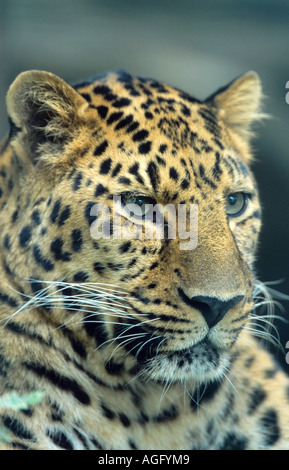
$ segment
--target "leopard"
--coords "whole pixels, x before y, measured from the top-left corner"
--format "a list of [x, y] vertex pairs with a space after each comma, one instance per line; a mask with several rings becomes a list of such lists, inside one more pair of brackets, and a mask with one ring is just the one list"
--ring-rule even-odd
[[262, 80], [254, 70], [244, 73], [203, 100], [158, 80], [133, 76], [122, 70], [108, 73], [71, 85], [53, 73], [40, 70], [27, 70], [17, 76], [7, 92], [7, 108], [10, 130], [0, 143], [0, 390], [3, 398], [15, 393], [20, 397], [41, 392], [41, 401], [16, 410], [7, 404], [0, 407], [0, 424], [10, 436], [1, 443], [1, 450], [140, 450], [256, 450], [289, 449], [289, 378], [263, 341], [273, 337], [264, 327], [269, 319], [258, 307], [270, 302], [265, 285], [258, 278], [255, 262], [258, 252], [262, 210], [257, 183], [253, 174], [255, 126], [264, 118]]

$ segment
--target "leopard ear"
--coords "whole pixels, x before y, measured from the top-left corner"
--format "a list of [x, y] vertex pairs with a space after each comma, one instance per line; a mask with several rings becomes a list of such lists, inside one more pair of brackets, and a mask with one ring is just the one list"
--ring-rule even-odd
[[236, 79], [227, 86], [219, 90], [207, 99], [206, 102], [211, 102], [217, 109], [219, 114], [219, 118], [229, 127], [242, 137], [248, 140], [252, 135], [251, 127], [254, 121], [267, 117], [267, 115], [261, 112], [261, 105], [263, 96], [260, 78], [257, 73], [253, 71], [250, 71]]
[[81, 109], [87, 106], [87, 102], [69, 85], [61, 79], [53, 74], [41, 71], [28, 71], [22, 73], [17, 77], [8, 90], [7, 99], [7, 106], [8, 114], [11, 125], [12, 144], [19, 155], [31, 159], [35, 165], [42, 154], [54, 154], [60, 151], [69, 138], [79, 122]]

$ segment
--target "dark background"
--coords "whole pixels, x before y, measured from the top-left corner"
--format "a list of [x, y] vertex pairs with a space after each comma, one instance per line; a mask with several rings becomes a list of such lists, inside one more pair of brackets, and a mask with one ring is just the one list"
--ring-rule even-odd
[[[254, 143], [256, 150], [255, 174], [259, 183], [264, 212], [264, 223], [257, 263], [257, 272], [262, 281], [284, 280], [275, 288], [289, 295], [289, 209], [289, 155], [288, 144], [289, 104], [285, 102], [286, 91], [285, 86], [289, 78], [289, 0], [76, 0], [0, 0], [0, 135], [4, 134], [8, 129], [5, 106], [5, 95], [9, 85], [20, 71], [31, 69], [41, 69], [51, 71], [72, 83], [106, 71], [122, 68], [133, 74], [162, 80], [202, 99], [237, 76], [251, 69], [256, 70], [261, 77], [266, 97], [266, 111], [272, 114], [273, 118], [259, 126], [258, 137]], [[284, 349], [289, 337], [289, 324], [277, 321]], [[289, 370], [285, 360], [286, 349], [278, 355], [281, 364]], [[289, 301], [282, 301], [285, 308], [289, 309]]]

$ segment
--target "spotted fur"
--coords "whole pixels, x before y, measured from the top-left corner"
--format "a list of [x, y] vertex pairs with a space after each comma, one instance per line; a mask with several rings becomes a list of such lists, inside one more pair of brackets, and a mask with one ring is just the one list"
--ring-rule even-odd
[[[253, 156], [250, 149], [251, 125], [260, 116], [261, 85], [256, 74], [250, 71], [202, 102], [179, 90], [154, 80], [135, 78], [124, 72], [105, 75], [71, 87], [58, 77], [46, 72], [30, 71], [20, 75], [10, 87], [6, 101], [12, 131], [1, 143], [0, 164], [0, 319], [0, 392], [4, 394], [14, 390], [21, 395], [36, 390], [45, 391], [44, 401], [28, 410], [14, 412], [10, 409], [1, 409], [1, 424], [10, 430], [10, 442], [2, 448], [26, 449], [289, 449], [289, 380], [255, 339], [257, 314], [255, 309], [263, 286], [256, 279], [253, 264], [261, 222], [261, 212], [256, 184], [249, 166]], [[141, 196], [162, 204], [198, 205], [198, 243], [194, 249], [180, 250], [180, 238], [145, 239], [113, 238], [114, 225], [110, 224], [110, 237], [99, 239], [91, 237], [91, 226], [96, 219], [92, 209], [97, 202], [112, 207], [113, 196]], [[243, 194], [246, 200], [243, 210], [232, 216], [225, 207], [232, 194]], [[129, 217], [122, 214], [122, 224]]]

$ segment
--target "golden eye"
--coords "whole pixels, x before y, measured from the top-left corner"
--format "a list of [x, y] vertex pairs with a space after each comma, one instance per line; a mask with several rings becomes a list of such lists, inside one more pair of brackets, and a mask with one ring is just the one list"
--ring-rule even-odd
[[145, 218], [146, 216], [150, 211], [155, 202], [152, 198], [143, 196], [127, 196], [123, 195], [122, 198], [122, 203], [125, 208], [129, 213], [132, 216], [138, 218]]
[[228, 196], [226, 200], [226, 211], [229, 216], [233, 217], [240, 216], [245, 210], [247, 206], [248, 196], [246, 193], [240, 192], [236, 192], [238, 193], [233, 193]]

